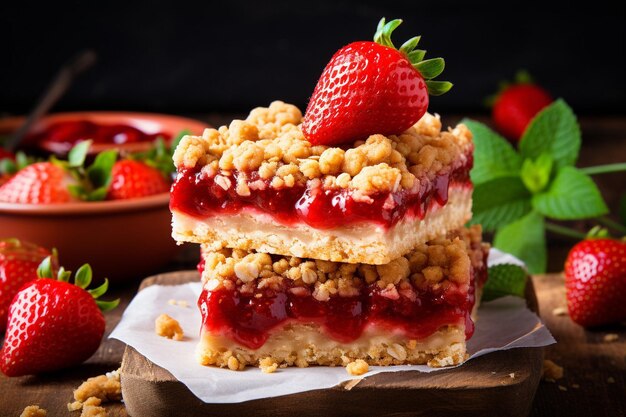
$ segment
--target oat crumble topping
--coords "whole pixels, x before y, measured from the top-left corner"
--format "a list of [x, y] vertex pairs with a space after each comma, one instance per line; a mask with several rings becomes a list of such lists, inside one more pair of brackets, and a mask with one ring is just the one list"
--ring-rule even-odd
[[46, 417], [47, 415], [47, 410], [43, 409], [36, 405], [31, 405], [26, 407], [20, 415], [20, 417]]
[[166, 314], [162, 314], [155, 320], [155, 331], [157, 335], [170, 339], [178, 341], [183, 340], [184, 334], [183, 330], [180, 325], [178, 321]]
[[91, 417], [106, 416], [105, 408], [99, 407], [101, 403], [106, 402], [122, 401], [120, 378], [119, 369], [106, 374], [90, 378], [79, 386], [73, 393], [75, 401], [67, 404], [68, 411], [83, 410], [81, 416]]
[[[339, 147], [315, 146], [306, 140], [300, 128], [302, 114], [297, 107], [280, 101], [273, 101], [268, 108], [254, 108], [245, 120], [235, 120], [228, 126], [223, 126], [218, 129], [206, 129], [202, 136], [184, 136], [174, 154], [174, 162], [178, 169], [201, 167], [203, 175], [214, 178], [216, 183], [226, 190], [234, 186], [240, 196], [249, 196], [251, 189], [266, 186], [264, 182], [247, 180], [246, 174], [257, 170], [261, 180], [269, 180], [270, 186], [276, 189], [288, 188], [307, 183], [314, 186], [322, 185], [327, 188], [348, 188], [360, 191], [365, 195], [381, 191], [395, 191], [420, 187], [420, 180], [429, 179], [452, 168], [453, 163], [464, 164], [468, 154], [473, 148], [471, 131], [463, 124], [443, 132], [439, 115], [427, 114], [411, 128], [399, 135], [384, 136], [377, 134], [353, 143], [351, 148], [345, 150]], [[239, 174], [236, 179], [232, 172], [236, 170]]]
[[250, 252], [236, 249], [223, 249], [219, 251], [202, 251], [205, 263], [202, 279], [206, 289], [212, 291], [222, 288], [231, 289], [238, 288], [241, 293], [252, 294], [258, 289], [267, 288], [276, 291], [283, 289], [286, 283], [293, 283], [289, 291], [303, 295], [311, 295], [319, 301], [327, 301], [334, 295], [345, 297], [355, 296], [364, 285], [375, 283], [383, 290], [381, 294], [394, 300], [402, 293], [410, 297], [414, 287], [418, 289], [444, 289], [452, 285], [469, 285], [471, 266], [478, 267], [482, 266], [484, 249], [481, 239], [482, 232], [480, 226], [472, 226], [471, 228], [453, 232], [447, 236], [418, 246], [411, 252], [384, 265], [351, 264]]
[[346, 367], [346, 371], [351, 375], [356, 376], [362, 375], [368, 372], [369, 370], [369, 366], [365, 361], [361, 359], [356, 359], [358, 360], [348, 363]]

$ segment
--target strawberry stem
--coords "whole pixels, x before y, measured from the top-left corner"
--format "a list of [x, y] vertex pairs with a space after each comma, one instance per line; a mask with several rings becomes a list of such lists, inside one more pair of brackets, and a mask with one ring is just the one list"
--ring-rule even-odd
[[579, 240], [585, 239], [586, 235], [583, 233], [568, 227], [563, 226], [548, 222], [545, 222], [545, 228], [550, 231], [564, 236], [573, 238]]
[[95, 301], [99, 308], [102, 312], [106, 312], [111, 310], [115, 308], [119, 305], [120, 300], [118, 297], [118, 299], [110, 301], [105, 301], [97, 300]]
[[623, 225], [615, 221], [610, 218], [605, 216], [600, 216], [602, 217], [597, 217], [596, 220], [597, 221], [601, 224], [607, 227], [623, 234], [626, 234], [626, 226]]
[[616, 163], [612, 164], [609, 164], [589, 167], [579, 168], [580, 171], [589, 175], [601, 174], [619, 172], [626, 171], [626, 163]]
[[[452, 83], [445, 81], [433, 81], [433, 79], [441, 74], [445, 67], [445, 62], [443, 58], [436, 58], [424, 60], [426, 51], [415, 49], [421, 38], [419, 35], [408, 40], [400, 47], [399, 52], [407, 58], [412, 65], [420, 74], [424, 79], [429, 94], [435, 96], [442, 95], [452, 88]], [[402, 19], [396, 19], [386, 23], [385, 17], [379, 21], [374, 38], [374, 42], [390, 48], [396, 49], [391, 39], [392, 32], [402, 23]]]

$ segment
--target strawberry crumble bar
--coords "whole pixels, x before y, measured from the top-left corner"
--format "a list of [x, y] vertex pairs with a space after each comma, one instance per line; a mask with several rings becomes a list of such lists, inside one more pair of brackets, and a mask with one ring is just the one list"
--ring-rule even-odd
[[206, 130], [202, 136], [185, 136], [173, 156], [179, 174], [173, 187], [170, 206], [173, 216], [173, 237], [179, 242], [194, 242], [209, 245], [214, 250], [228, 248], [347, 263], [386, 264], [410, 251], [417, 245], [463, 226], [470, 219], [472, 186], [469, 176], [473, 161], [471, 133], [463, 124], [442, 132], [439, 117], [427, 114], [402, 134], [385, 136], [376, 134], [343, 147], [315, 146], [306, 140], [301, 129], [302, 113], [294, 106], [276, 100], [267, 108], [255, 108], [245, 120], [235, 120], [229, 126]]
[[211, 250], [209, 246], [203, 246], [203, 290], [198, 302], [203, 318], [200, 343], [197, 352], [201, 364], [240, 370], [249, 364], [262, 367], [277, 366], [344, 365], [360, 360], [370, 365], [423, 364], [436, 367], [460, 364], [466, 357], [466, 340], [473, 335], [474, 325], [472, 317], [476, 310], [486, 275], [487, 245], [483, 243], [479, 225], [466, 229], [460, 229], [424, 244], [417, 245], [414, 249], [384, 265], [353, 264], [309, 259], [232, 249]]

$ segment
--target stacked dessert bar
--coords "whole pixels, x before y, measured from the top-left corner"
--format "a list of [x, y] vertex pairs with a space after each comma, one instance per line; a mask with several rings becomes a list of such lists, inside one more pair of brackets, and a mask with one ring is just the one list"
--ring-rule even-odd
[[281, 366], [345, 365], [360, 358], [371, 365], [424, 364], [436, 367], [458, 364], [466, 358], [466, 342], [474, 330], [473, 318], [486, 277], [487, 245], [482, 243], [480, 227], [463, 228], [471, 216], [471, 184], [469, 173], [473, 163], [471, 132], [463, 125], [442, 132], [440, 118], [428, 114], [401, 135], [375, 135], [343, 147], [314, 146], [305, 139], [300, 126], [302, 115], [297, 107], [277, 101], [266, 108], [255, 108], [245, 120], [235, 120], [227, 127], [206, 130], [202, 136], [185, 136], [173, 156], [179, 174], [172, 190], [173, 237], [179, 242], [193, 242], [202, 244], [202, 293], [198, 302], [203, 318], [198, 357], [202, 364], [241, 369], [247, 365], [277, 364]]

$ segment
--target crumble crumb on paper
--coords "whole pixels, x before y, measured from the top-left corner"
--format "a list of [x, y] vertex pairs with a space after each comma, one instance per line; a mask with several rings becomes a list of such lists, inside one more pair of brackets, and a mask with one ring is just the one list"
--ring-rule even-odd
[[609, 333], [605, 335], [604, 334], [603, 340], [604, 342], [609, 343], [619, 340], [619, 335], [614, 333]]
[[563, 368], [552, 361], [548, 359], [545, 359], [543, 365], [543, 377], [546, 381], [553, 382], [563, 377]]
[[562, 385], [558, 385], [558, 389], [564, 392], [567, 391], [567, 387], [566, 387]]
[[567, 315], [567, 308], [565, 307], [558, 307], [554, 309], [553, 308], [552, 314], [556, 316], [563, 316]]
[[179, 341], [183, 339], [184, 334], [182, 329], [178, 321], [166, 314], [162, 314], [155, 320], [155, 331], [157, 335], [171, 339]]
[[20, 415], [20, 417], [47, 417], [47, 410], [43, 409], [36, 405], [31, 405], [26, 407]]
[[[69, 411], [75, 411], [89, 407], [99, 407], [102, 402], [113, 402], [122, 400], [120, 378], [119, 369], [106, 374], [90, 378], [81, 384], [73, 393], [75, 401], [67, 405]], [[99, 414], [91, 414], [95, 417]], [[92, 413], [97, 412], [92, 410]], [[86, 416], [90, 416], [88, 413]]]
[[358, 375], [362, 375], [368, 372], [369, 368], [368, 364], [365, 361], [361, 359], [357, 359], [357, 360], [349, 363], [346, 367], [346, 371], [351, 375], [358, 376]]
[[187, 308], [189, 307], [189, 303], [185, 300], [179, 300], [171, 299], [167, 301], [169, 305], [177, 306], [185, 308]]

